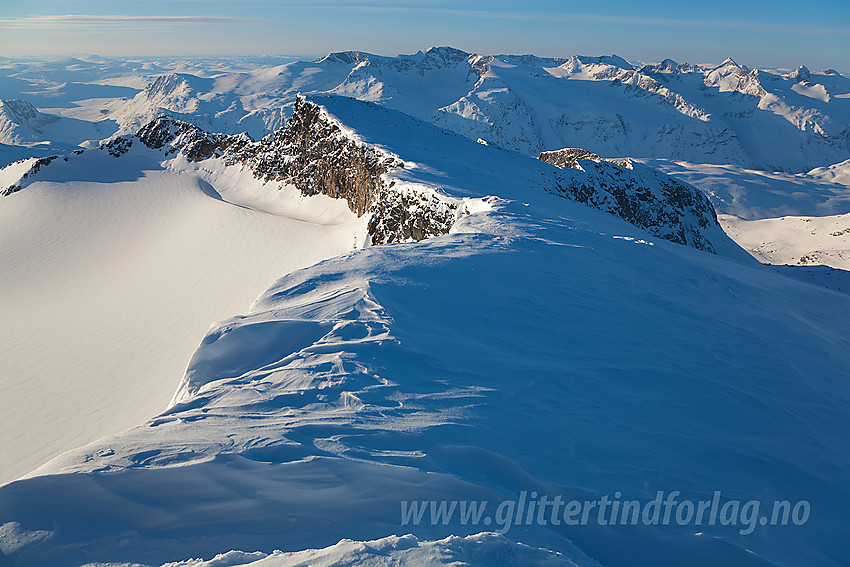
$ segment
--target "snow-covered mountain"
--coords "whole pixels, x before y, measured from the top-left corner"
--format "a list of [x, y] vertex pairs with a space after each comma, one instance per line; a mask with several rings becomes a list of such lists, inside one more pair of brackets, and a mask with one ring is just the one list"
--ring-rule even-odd
[[[705, 565], [840, 565], [846, 562], [844, 511], [850, 465], [845, 448], [850, 399], [842, 376], [848, 360], [850, 297], [785, 277], [757, 264], [667, 242], [619, 218], [548, 190], [558, 176], [614, 175], [595, 166], [634, 172], [619, 164], [578, 159], [579, 169], [561, 169], [531, 157], [464, 138], [385, 107], [336, 95], [301, 102], [288, 126], [262, 143], [240, 138], [246, 153], [181, 122], [155, 121], [140, 137], [52, 161], [0, 204], [21, 208], [103, 187], [114, 192], [122, 186], [81, 177], [97, 163], [131, 176], [124, 188], [140, 188], [134, 216], [147, 217], [156, 168], [173, 189], [194, 182], [197, 200], [228, 212], [227, 238], [241, 239], [232, 219], [298, 210], [302, 199], [328, 199], [304, 209], [317, 241], [348, 247], [349, 252], [283, 276], [246, 310], [213, 326], [190, 361], [167, 409], [141, 425], [68, 452], [23, 479], [0, 487], [0, 548], [10, 565], [159, 564], [197, 557], [232, 564], [285, 565], [312, 558], [338, 562], [409, 557], [483, 565], [507, 561], [583, 565], [679, 565], [699, 556]], [[336, 202], [355, 220], [345, 195], [305, 197], [284, 181], [291, 173], [271, 147], [310, 149], [322, 140], [357, 160], [368, 148], [404, 163], [379, 175], [384, 183], [430, 190], [468, 208], [447, 234], [415, 242], [361, 248], [369, 227], [365, 222], [345, 224], [337, 237], [322, 232], [322, 208]], [[660, 491], [703, 502], [720, 490], [723, 502], [805, 500], [812, 513], [802, 525], [761, 525], [756, 517], [706, 524], [570, 525], [519, 519], [501, 537], [484, 534], [504, 525], [451, 518], [404, 523], [401, 502], [504, 501], [560, 495], [566, 500], [631, 499], [650, 502]], [[245, 239], [285, 258], [305, 244], [256, 235]], [[206, 263], [224, 269], [225, 259], [214, 246]], [[256, 179], [257, 163], [286, 175]], [[119, 396], [116, 406], [140, 404], [139, 397]], [[17, 253], [32, 255], [22, 234]], [[166, 237], [156, 256], [175, 245]], [[149, 310], [133, 292], [132, 306]], [[301, 147], [285, 142], [303, 134]], [[123, 379], [136, 371], [124, 364]]]
[[43, 127], [59, 121], [59, 117], [41, 113], [31, 104], [23, 100], [0, 100], [0, 143], [12, 145], [23, 145], [44, 139]]
[[[389, 58], [353, 51], [330, 54], [314, 62], [296, 61], [269, 67], [194, 69], [185, 64], [163, 74], [163, 64], [112, 64], [106, 84], [92, 85], [90, 101], [75, 100], [67, 115], [116, 124], [118, 134], [129, 134], [163, 112], [211, 131], [235, 134], [246, 131], [256, 139], [279, 128], [299, 93], [333, 93], [381, 104], [467, 136], [531, 155], [566, 147], [580, 147], [599, 155], [674, 159], [697, 163], [731, 164], [774, 171], [802, 172], [847, 160], [850, 155], [850, 79], [832, 70], [814, 72], [802, 67], [792, 72], [750, 69], [729, 59], [718, 65], [680, 64], [668, 59], [657, 64], [635, 65], [617, 56], [555, 58], [467, 53], [447, 46]], [[130, 84], [136, 89], [132, 97], [104, 98], [99, 91], [106, 88], [129, 90]], [[14, 68], [17, 89], [26, 73]], [[133, 79], [120, 77], [130, 67]]]
[[[255, 143], [248, 137], [209, 133], [192, 124], [162, 116], [143, 126], [135, 137], [115, 137], [99, 149], [118, 159], [129, 151], [136, 141], [167, 156], [178, 151], [180, 158], [167, 162], [170, 169], [186, 168], [191, 162], [204, 172], [236, 170], [249, 172], [258, 183], [292, 187], [306, 197], [320, 194], [346, 201], [353, 214], [369, 216], [365, 243], [382, 244], [423, 239], [448, 233], [459, 218], [470, 211], [467, 203], [446, 197], [427, 185], [403, 183], [392, 170], [417, 167], [375, 146], [365, 145], [350, 129], [326, 113], [320, 105], [299, 96], [289, 119], [278, 131]], [[700, 191], [651, 168], [627, 159], [606, 161], [583, 150], [567, 149], [541, 154], [540, 160], [564, 169], [560, 172], [541, 166], [538, 183], [547, 192], [582, 203], [617, 216], [663, 239], [712, 252], [718, 247], [735, 256], [740, 252], [721, 230], [711, 203]], [[38, 180], [41, 170], [60, 158], [52, 157], [15, 163], [0, 171], [0, 195], [9, 195]], [[416, 129], [414, 118], [392, 111], [386, 115], [397, 121], [400, 130]], [[84, 150], [80, 150], [62, 160], [76, 159]], [[533, 170], [536, 163], [528, 161], [525, 167]]]
[[[719, 65], [635, 64], [618, 57], [483, 56], [445, 47], [412, 55], [385, 58], [351, 50], [308, 62], [259, 59], [228, 62], [120, 61], [94, 57], [44, 63], [0, 61], [0, 84], [15, 100], [11, 131], [37, 136], [0, 148], [34, 152], [0, 169], [0, 416], [0, 567], [124, 566], [455, 565], [847, 566], [850, 399], [845, 370], [850, 366], [850, 188], [847, 184], [847, 79], [832, 71], [755, 71], [728, 60]], [[95, 129], [82, 140], [62, 147], [46, 135], [50, 125], [77, 121]], [[39, 128], [54, 151], [37, 154]], [[567, 521], [574, 502], [585, 517]], [[630, 501], [644, 511], [628, 519]]]
[[81, 144], [85, 145], [87, 141], [107, 136], [113, 132], [109, 129], [102, 129], [102, 125], [76, 119], [41, 112], [26, 99], [0, 100], [0, 161], [6, 163], [32, 156], [46, 156], [56, 152], [69, 152]]

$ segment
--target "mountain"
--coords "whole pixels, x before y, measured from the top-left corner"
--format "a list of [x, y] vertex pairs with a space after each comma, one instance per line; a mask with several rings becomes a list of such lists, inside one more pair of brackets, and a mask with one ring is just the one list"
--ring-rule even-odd
[[[161, 564], [168, 562], [280, 565], [314, 561], [424, 561], [481, 565], [511, 562], [586, 565], [841, 565], [846, 563], [847, 431], [850, 297], [783, 276], [759, 264], [662, 240], [607, 210], [585, 205], [556, 190], [558, 180], [591, 180], [598, 191], [618, 179], [665, 179], [636, 163], [612, 163], [578, 152], [562, 152], [581, 168], [563, 168], [493, 145], [484, 145], [374, 103], [325, 94], [297, 102], [286, 126], [262, 141], [211, 134], [168, 118], [152, 122], [139, 136], [52, 162], [0, 203], [16, 209], [20, 232], [39, 218], [19, 214], [59, 198], [75, 203], [89, 191], [93, 211], [128, 191], [138, 191], [126, 206], [140, 219], [155, 219], [154, 196], [175, 216], [156, 223], [143, 245], [157, 257], [180, 245], [222, 234], [195, 265], [213, 280], [232, 277], [233, 247], [253, 258], [252, 246], [281, 260], [323, 242], [327, 259], [299, 269], [289, 268], [245, 309], [211, 326], [192, 356], [167, 408], [142, 424], [65, 453], [20, 480], [0, 486], [0, 548], [8, 565]], [[363, 248], [369, 224], [352, 209], [351, 194], [304, 196], [304, 188], [325, 189], [321, 156], [361, 181], [349, 187], [371, 188], [373, 179], [466, 206], [445, 235]], [[600, 520], [597, 507], [577, 526], [538, 512], [543, 496], [584, 503], [661, 502], [672, 495], [670, 522]], [[273, 236], [267, 226], [247, 236], [237, 218], [264, 219], [283, 210], [305, 212], [300, 228], [315, 231], [299, 240], [295, 231]], [[139, 362], [160, 355], [153, 350], [116, 368], [112, 388], [124, 388], [128, 376], [149, 385]], [[157, 303], [143, 303], [146, 273], [122, 300], [100, 299], [114, 311], [126, 303], [144, 313]], [[172, 199], [176, 195], [224, 214], [199, 234], [199, 216]], [[428, 507], [431, 501], [457, 513], [410, 519], [411, 503]], [[797, 511], [794, 522], [771, 526], [771, 511], [778, 500]], [[716, 498], [721, 511], [712, 522], [695, 519], [696, 504]], [[323, 209], [334, 204], [341, 224], [337, 235], [327, 233]], [[30, 258], [36, 250], [29, 232], [16, 239], [16, 253]], [[488, 502], [478, 520], [458, 514], [472, 502]], [[93, 170], [131, 177], [121, 183], [90, 178]], [[138, 405], [140, 398], [125, 394], [111, 401], [116, 407]], [[17, 295], [20, 314], [42, 307]], [[52, 241], [67, 231], [47, 225], [44, 239]], [[62, 374], [42, 384], [42, 394], [64, 382]], [[31, 280], [11, 269], [22, 292]], [[111, 217], [92, 212], [91, 227]], [[172, 280], [177, 261], [160, 277]], [[190, 298], [206, 288], [188, 285]], [[169, 227], [179, 238], [157, 235]]]
[[41, 113], [31, 104], [23, 100], [0, 100], [0, 142], [11, 145], [20, 145], [35, 142], [42, 138], [43, 134], [42, 130], [45, 126], [58, 121], [59, 117]]
[[309, 62], [273, 58], [117, 60], [97, 57], [1, 62], [9, 140], [0, 149], [0, 295], [0, 439], [0, 566], [18, 566], [431, 565], [847, 566], [850, 401], [845, 376], [850, 363], [850, 190], [847, 175], [847, 78], [832, 70], [755, 71], [729, 58], [718, 65], [630, 62], [618, 56], [481, 55], [439, 46], [394, 58], [347, 50]]
[[[459, 218], [470, 211], [463, 201], [448, 198], [429, 187], [395, 178], [395, 170], [410, 167], [403, 160], [363, 141], [318, 105], [299, 96], [285, 126], [256, 143], [248, 137], [209, 133], [194, 125], [162, 116], [143, 126], [135, 137], [116, 137], [99, 149], [119, 158], [131, 149], [135, 138], [149, 148], [163, 151], [165, 156], [179, 152], [181, 159], [169, 159], [167, 167], [179, 169], [196, 162], [202, 170], [220, 171], [237, 168], [250, 170], [257, 182], [295, 187], [304, 196], [322, 195], [346, 201], [350, 210], [359, 216], [368, 215], [366, 243], [379, 244], [419, 240], [448, 233]], [[543, 166], [539, 183], [547, 192], [574, 200], [617, 216], [661, 238], [715, 253], [715, 244], [735, 255], [740, 253], [722, 232], [709, 199], [696, 189], [632, 160], [603, 160], [583, 150], [567, 149], [541, 154], [540, 160], [566, 169], [558, 173]], [[38, 172], [58, 157], [29, 160], [29, 170], [17, 163], [0, 172], [0, 179], [9, 178], [0, 188], [0, 195], [9, 195], [38, 179]], [[391, 111], [388, 115], [400, 124], [400, 129], [423, 129], [424, 125], [413, 126], [409, 116]], [[528, 160], [525, 167], [533, 170], [535, 164]]]
[[[603, 156], [678, 160], [800, 173], [847, 160], [850, 154], [850, 79], [832, 70], [817, 72], [803, 67], [791, 72], [750, 69], [729, 58], [718, 65], [692, 65], [667, 59], [658, 64], [636, 65], [618, 56], [543, 58], [530, 55], [481, 55], [447, 47], [435, 47], [415, 54], [386, 57], [355, 51], [332, 53], [316, 61], [292, 61], [277, 65], [248, 65], [235, 60], [229, 70], [221, 62], [200, 64], [158, 62], [144, 66], [127, 62], [74, 62], [74, 68], [106, 67], [107, 84], [87, 85], [91, 92], [69, 98], [63, 113], [91, 121], [108, 120], [117, 127], [100, 137], [131, 134], [144, 124], [163, 113], [210, 131], [232, 134], [247, 132], [256, 140], [280, 128], [299, 94], [338, 94], [380, 104], [467, 136], [533, 156], [566, 147], [579, 147]], [[18, 71], [13, 90], [32, 92], [37, 86], [17, 86], [30, 72]], [[68, 71], [53, 64], [45, 75], [68, 79]], [[69, 83], [57, 84], [56, 100]]]
[[44, 158], [52, 153], [72, 152], [79, 145], [87, 145], [87, 141], [106, 137], [115, 132], [102, 124], [40, 112], [29, 100], [15, 99], [11, 100], [0, 100], [0, 160], [5, 164], [35, 156]]
[[166, 114], [179, 119], [187, 119], [201, 126], [232, 132], [248, 132], [253, 135], [262, 135], [273, 121], [269, 122], [269, 117], [255, 114], [245, 109], [239, 94], [221, 87], [220, 82], [231, 83], [230, 77], [200, 77], [185, 73], [172, 73], [156, 77], [129, 101], [114, 104], [107, 109], [109, 116], [120, 124], [118, 134], [134, 133], [143, 125], [159, 115]]
[[573, 176], [563, 185], [559, 185], [556, 193], [616, 215], [660, 238], [712, 252], [716, 251], [706, 234], [715, 233], [714, 240], [722, 242], [721, 232], [714, 209], [707, 197], [696, 189], [648, 167], [628, 159], [602, 160], [599, 156], [578, 148], [566, 148], [557, 151], [540, 153], [539, 159], [563, 168], [583, 171], [586, 175]]

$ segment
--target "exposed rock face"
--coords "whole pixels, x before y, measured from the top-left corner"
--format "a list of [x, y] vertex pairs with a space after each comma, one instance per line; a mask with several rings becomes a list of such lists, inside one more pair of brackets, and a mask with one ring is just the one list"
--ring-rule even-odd
[[217, 157], [229, 165], [242, 164], [248, 166], [257, 178], [267, 182], [276, 181], [295, 186], [306, 196], [321, 194], [346, 200], [350, 209], [359, 216], [371, 214], [368, 228], [372, 243], [379, 244], [421, 239], [447, 233], [460, 213], [456, 202], [436, 195], [407, 188], [403, 190], [385, 182], [381, 176], [394, 167], [404, 167], [403, 161], [359, 141], [326, 115], [318, 105], [299, 97], [288, 122], [275, 133], [256, 142], [245, 136], [232, 136], [208, 133], [193, 125], [162, 116], [146, 125], [137, 134], [140, 141], [149, 147], [157, 149], [167, 148], [166, 154], [179, 150], [191, 162]]
[[579, 159], [588, 159], [596, 161], [601, 161], [600, 156], [591, 152], [578, 148], [564, 148], [559, 150], [548, 152], [542, 152], [538, 159], [562, 168], [579, 169], [578, 162]]
[[[295, 186], [306, 196], [321, 194], [340, 199], [345, 199], [350, 209], [359, 216], [369, 214], [368, 231], [371, 244], [382, 244], [422, 239], [448, 233], [458, 218], [466, 213], [457, 200], [448, 198], [430, 190], [407, 185], [401, 187], [383, 177], [391, 168], [404, 167], [403, 161], [361, 141], [315, 104], [300, 97], [296, 102], [291, 118], [276, 132], [256, 142], [246, 135], [226, 135], [207, 132], [195, 125], [163, 115], [143, 126], [134, 137], [118, 136], [99, 148], [115, 157], [120, 157], [129, 151], [135, 139], [149, 148], [163, 151], [166, 156], [180, 152], [188, 161], [197, 162], [212, 158], [219, 158], [227, 165], [243, 165], [248, 167], [257, 179]], [[55, 157], [37, 160], [21, 180], [31, 177]], [[20, 183], [0, 189], [0, 195], [9, 195], [21, 189]]]
[[[21, 182], [36, 175], [41, 169], [60, 157], [55, 155], [38, 159], [33, 163], [27, 171], [22, 174], [17, 184], [13, 184], [3, 188], [0, 188], [0, 196], [8, 196], [21, 190], [22, 188]], [[64, 157], [64, 161], [68, 161], [68, 157]], [[21, 162], [15, 162], [15, 164], [22, 162], [26, 160], [21, 160]], [[74, 153], [78, 153], [76, 150]]]
[[811, 75], [809, 70], [806, 66], [802, 65], [801, 66], [791, 73], [790, 73], [789, 77], [794, 80], [798, 82], [807, 82], [811, 80]]
[[562, 196], [610, 213], [661, 238], [709, 252], [716, 252], [704, 232], [706, 228], [719, 227], [715, 211], [708, 198], [698, 190], [651, 168], [627, 159], [617, 160], [603, 160], [595, 154], [576, 148], [566, 148], [562, 150], [542, 153], [538, 159], [569, 170], [570, 175], [562, 180], [555, 193]]
[[391, 186], [381, 190], [371, 209], [371, 215], [368, 230], [374, 245], [412, 240], [419, 241], [423, 239], [448, 233], [459, 216], [466, 213], [465, 209], [459, 209], [454, 202], [443, 199], [436, 195], [414, 190], [398, 190]]
[[132, 145], [132, 140], [125, 137], [116, 137], [100, 148], [105, 150], [114, 157], [119, 157], [128, 152]]

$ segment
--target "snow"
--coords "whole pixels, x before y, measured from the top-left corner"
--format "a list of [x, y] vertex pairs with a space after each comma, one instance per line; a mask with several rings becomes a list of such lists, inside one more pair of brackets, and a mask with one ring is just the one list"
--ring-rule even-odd
[[720, 222], [729, 236], [745, 249], [752, 251], [753, 255], [762, 262], [772, 264], [805, 265], [822, 265], [850, 271], [850, 214], [819, 217], [784, 217], [751, 221], [746, 221], [733, 216], [720, 216]]
[[[323, 196], [303, 198], [298, 191], [246, 182], [243, 173], [220, 168], [202, 174], [190, 169], [163, 172], [156, 154], [136, 144], [130, 154], [117, 158], [93, 150], [44, 167], [36, 182], [0, 201], [0, 268], [4, 283], [0, 292], [0, 332], [5, 338], [0, 347], [4, 370], [0, 376], [1, 435], [6, 441], [0, 459], [0, 483], [12, 480], [64, 451], [132, 426], [165, 409], [192, 353], [212, 322], [246, 309], [257, 295], [281, 274], [348, 251], [365, 230], [364, 219], [356, 219], [343, 203]], [[0, 179], [17, 176], [31, 161], [0, 170]], [[64, 420], [69, 410], [75, 415], [73, 421]]]
[[794, 175], [781, 172], [767, 172], [730, 165], [699, 164], [669, 160], [641, 160], [649, 165], [703, 190], [710, 198], [719, 213], [730, 214], [746, 220], [755, 220], [785, 216], [827, 216], [850, 212], [850, 189], [842, 181], [843, 169], [841, 164], [827, 168], [815, 170], [811, 173]]
[[414, 535], [393, 536], [365, 542], [345, 540], [327, 548], [290, 553], [276, 551], [269, 555], [261, 553], [248, 554], [233, 551], [217, 556], [210, 561], [192, 560], [170, 563], [162, 567], [226, 567], [248, 565], [255, 567], [293, 567], [303, 565], [326, 567], [416, 565], [426, 566], [449, 565], [460, 567], [488, 567], [496, 564], [506, 566], [537, 565], [542, 566], [574, 566], [578, 564], [557, 553], [511, 542], [502, 536], [492, 533], [483, 533], [463, 538], [452, 536], [436, 541], [419, 541]]
[[[834, 72], [750, 70], [729, 58], [719, 66], [663, 63], [638, 67], [617, 56], [556, 58], [469, 54], [446, 47], [387, 58], [349, 51], [308, 62], [271, 58], [121, 60], [93, 57], [0, 62], [1, 113], [0, 188], [20, 184], [24, 189], [0, 200], [0, 361], [0, 439], [0, 557], [17, 565], [322, 565], [453, 564], [682, 565], [700, 558], [706, 565], [846, 565], [850, 398], [845, 379], [850, 362], [850, 163], [847, 144], [850, 79]], [[163, 155], [137, 145], [118, 159], [98, 149], [60, 159], [23, 180], [36, 158], [91, 147], [165, 112], [212, 130], [260, 137], [278, 126], [301, 91], [322, 104], [348, 137], [396, 155], [406, 163], [383, 177], [395, 187], [439, 196], [469, 212], [444, 237], [389, 246], [366, 246], [366, 218], [357, 219], [341, 200], [302, 196], [296, 187], [260, 183], [243, 167]], [[514, 526], [503, 535], [457, 521], [401, 526], [400, 501], [509, 500], [529, 491], [588, 501], [620, 491], [627, 499], [651, 500], [659, 489], [699, 501], [722, 489], [725, 498], [810, 501], [813, 515], [805, 526], [760, 526], [743, 536], [739, 526]], [[696, 186], [710, 196], [726, 234], [712, 234], [719, 256], [668, 243], [609, 215], [546, 192], [556, 170], [534, 158], [539, 150], [577, 146], [607, 157], [629, 156]]]
[[10, 187], [19, 183], [24, 175], [29, 172], [29, 171], [37, 160], [37, 158], [27, 158], [12, 163], [0, 170], [0, 187], [5, 188]]
[[825, 182], [842, 184], [846, 186], [850, 186], [850, 158], [840, 163], [835, 164], [822, 168], [817, 168], [809, 172], [808, 175], [816, 178]]
[[648, 163], [703, 190], [711, 199], [719, 215], [719, 221], [725, 232], [740, 246], [761, 262], [797, 266], [825, 266], [850, 271], [850, 180], [847, 161], [824, 168], [819, 168], [804, 174], [771, 173], [746, 169], [730, 165], [721, 166], [651, 159]]
[[[281, 276], [247, 308], [214, 325], [192, 358], [171, 406], [141, 425], [64, 454], [19, 481], [0, 487], [0, 543], [13, 545], [12, 561], [29, 565], [135, 562], [150, 565], [193, 560], [262, 564], [423, 562], [473, 565], [546, 561], [592, 565], [683, 565], [698, 557], [707, 565], [841, 565], [847, 563], [846, 482], [850, 469], [847, 438], [850, 297], [786, 277], [767, 267], [661, 241], [613, 216], [545, 192], [545, 178], [554, 168], [530, 157], [455, 135], [372, 104], [331, 96], [316, 99], [367, 143], [376, 142], [417, 167], [391, 172], [401, 182], [428, 185], [454, 199], [479, 199], [478, 212], [462, 217], [452, 234], [416, 243], [367, 247], [298, 270], [277, 268]], [[720, 489], [728, 498], [811, 502], [812, 516], [803, 526], [756, 526], [753, 535], [741, 535], [740, 525], [589, 526], [516, 525], [501, 538], [459, 521], [400, 525], [400, 501], [512, 500], [524, 491], [589, 501], [619, 491], [628, 499], [651, 500], [658, 491], [681, 491], [682, 497], [704, 500]], [[267, 217], [173, 184], [169, 193], [242, 216]], [[153, 181], [106, 185], [85, 208], [107, 207], [108, 194], [141, 183], [152, 200], [162, 199]], [[3, 205], [51, 191], [56, 186], [40, 181], [7, 198]], [[194, 181], [198, 173], [148, 172], [141, 177]], [[67, 183], [70, 195], [98, 190], [98, 184]], [[253, 247], [272, 236], [254, 234], [240, 244]], [[277, 240], [278, 253], [298, 250]], [[125, 360], [122, 373], [139, 361]], [[216, 251], [217, 267], [228, 264]]]
[[694, 163], [732, 164], [749, 168], [802, 172], [848, 159], [846, 129], [850, 121], [850, 79], [834, 72], [750, 70], [728, 59], [718, 66], [679, 64], [671, 60], [638, 68], [618, 56], [554, 58], [471, 54], [449, 48], [434, 48], [412, 55], [386, 57], [357, 52], [334, 53], [315, 61], [289, 61], [272, 58], [109, 60], [9, 61], [0, 67], [0, 83], [6, 96], [22, 99], [67, 125], [77, 134], [63, 138], [63, 143], [75, 145], [133, 132], [163, 111], [212, 131], [230, 133], [247, 132], [256, 139], [277, 128], [298, 94], [334, 93], [379, 103], [470, 137], [531, 155], [564, 147], [580, 147], [601, 155], [684, 160]]
[[800, 83], [796, 83], [790, 87], [796, 93], [828, 103], [830, 98], [824, 86], [820, 84], [808, 85], [804, 85]]

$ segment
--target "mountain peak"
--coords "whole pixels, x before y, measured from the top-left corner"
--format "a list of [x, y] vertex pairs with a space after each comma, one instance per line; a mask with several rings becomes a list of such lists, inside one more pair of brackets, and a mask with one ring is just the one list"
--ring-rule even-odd
[[804, 65], [802, 65], [794, 71], [789, 75], [790, 78], [798, 82], [810, 81], [810, 70]]
[[13, 99], [11, 100], [0, 100], [0, 120], [7, 121], [20, 126], [25, 126], [38, 131], [40, 127], [52, 122], [58, 121], [59, 117], [52, 115], [44, 114], [38, 111], [37, 108], [28, 101], [20, 99]]
[[13, 99], [11, 100], [0, 100], [0, 112], [6, 115], [16, 123], [21, 124], [37, 117], [39, 113], [35, 107], [30, 102], [19, 99]]
[[626, 70], [634, 70], [634, 66], [624, 59], [616, 54], [596, 56], [578, 55], [573, 56], [570, 60], [574, 59], [584, 64], [602, 64], [609, 65]]
[[354, 64], [358, 64], [369, 60], [369, 55], [359, 51], [345, 51], [341, 52], [332, 52], [314, 62], [319, 63], [331, 63]]
[[467, 60], [471, 54], [462, 50], [448, 46], [432, 46], [424, 52], [426, 56], [437, 57], [447, 62], [455, 63]]
[[719, 69], [727, 67], [732, 67], [746, 71], [750, 70], [746, 66], [738, 64], [735, 60], [728, 56], [721, 64], [716, 67], [716, 69]]

